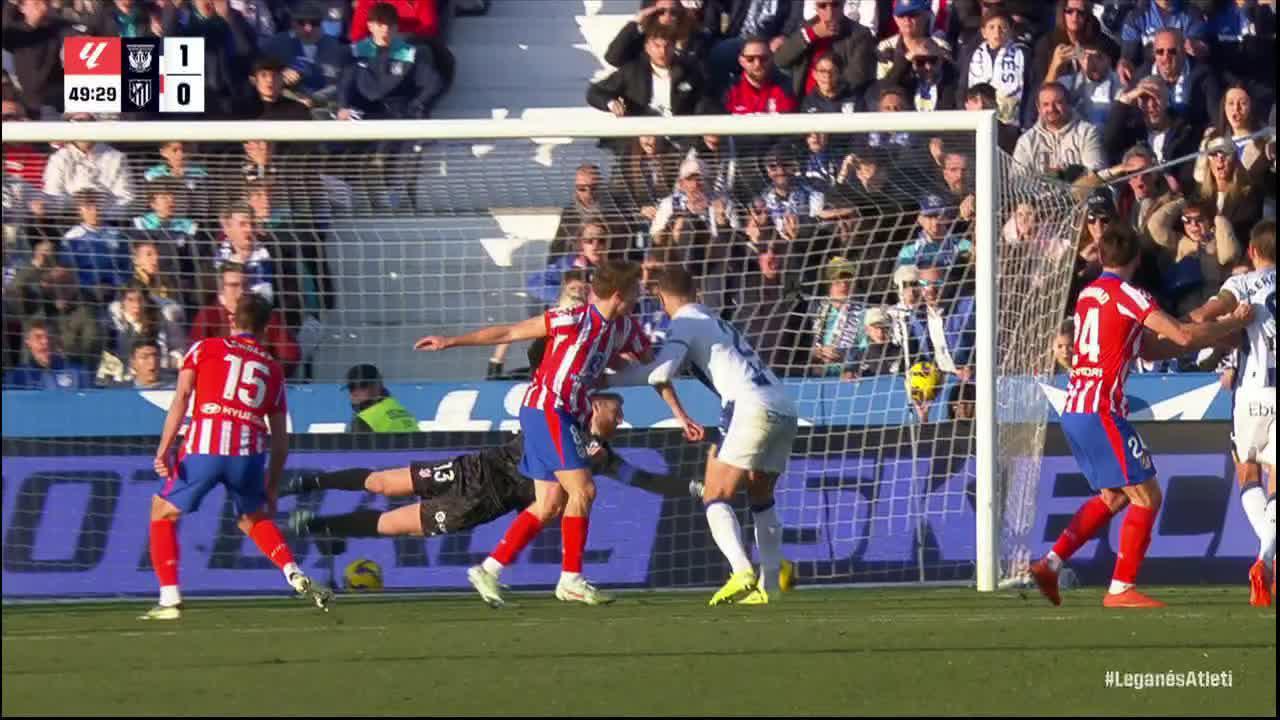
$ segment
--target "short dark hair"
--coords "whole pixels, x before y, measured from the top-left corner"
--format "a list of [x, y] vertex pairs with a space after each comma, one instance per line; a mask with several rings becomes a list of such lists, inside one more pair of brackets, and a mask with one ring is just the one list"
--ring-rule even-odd
[[1276, 222], [1272, 220], [1264, 220], [1255, 224], [1250, 233], [1250, 246], [1256, 254], [1265, 260], [1276, 262]]
[[654, 39], [664, 39], [674, 45], [678, 40], [678, 34], [675, 28], [667, 25], [658, 24], [654, 24], [645, 31], [645, 42]]
[[234, 321], [237, 328], [257, 334], [264, 332], [269, 322], [273, 306], [264, 298], [254, 293], [247, 293], [242, 297], [237, 305], [234, 315]]
[[83, 207], [87, 205], [101, 206], [103, 201], [102, 194], [96, 190], [91, 189], [79, 190], [73, 194], [73, 201], [76, 207]]
[[369, 12], [367, 22], [372, 23], [384, 24], [394, 29], [398, 29], [399, 25], [399, 15], [395, 6], [390, 3], [384, 2], [380, 2], [373, 5]]
[[692, 274], [682, 267], [676, 266], [663, 269], [658, 275], [657, 286], [659, 292], [683, 298], [693, 298], [696, 293], [696, 282]]
[[217, 285], [221, 288], [226, 274], [233, 273], [245, 274], [245, 266], [239, 262], [230, 261], [224, 263], [217, 269], [219, 281]]
[[225, 220], [236, 214], [242, 214], [253, 219], [253, 210], [245, 201], [234, 202], [224, 207], [219, 218]]
[[997, 104], [997, 95], [994, 86], [988, 83], [981, 83], [970, 86], [967, 90], [965, 96], [966, 101], [972, 99], [980, 100], [985, 108], [994, 108]]
[[148, 184], [148, 190], [147, 194], [149, 201], [153, 201], [157, 196], [165, 194], [173, 195], [175, 198], [179, 195], [183, 188], [182, 184], [169, 178], [164, 178], [152, 182]]
[[1141, 248], [1140, 241], [1135, 231], [1126, 225], [1119, 223], [1112, 223], [1105, 228], [1099, 243], [1099, 251], [1101, 263], [1104, 267], [1119, 268], [1127, 266], [1139, 255]]
[[1217, 209], [1216, 202], [1207, 198], [1197, 197], [1192, 197], [1185, 202], [1183, 212], [1191, 210], [1197, 211], [1205, 218], [1211, 221], [1217, 213]]
[[592, 282], [592, 290], [599, 299], [606, 299], [611, 297], [616, 293], [625, 293], [632, 289], [637, 287], [642, 271], [640, 264], [622, 261], [604, 262], [595, 272]]
[[579, 268], [575, 268], [564, 271], [561, 278], [562, 286], [572, 282], [588, 282], [589, 278], [589, 272], [585, 269]]
[[156, 349], [159, 353], [160, 347], [158, 342], [154, 337], [147, 335], [134, 340], [130, 347], [130, 358], [140, 350], [149, 347]]
[[763, 44], [766, 49], [770, 49], [770, 38], [759, 35], [753, 35], [748, 37], [744, 40], [738, 55], [742, 55], [745, 51], [746, 46], [752, 44]]
[[27, 321], [23, 329], [23, 335], [25, 339], [31, 332], [37, 330], [42, 330], [48, 333], [49, 329], [48, 324], [44, 318], [40, 316], [37, 316]]

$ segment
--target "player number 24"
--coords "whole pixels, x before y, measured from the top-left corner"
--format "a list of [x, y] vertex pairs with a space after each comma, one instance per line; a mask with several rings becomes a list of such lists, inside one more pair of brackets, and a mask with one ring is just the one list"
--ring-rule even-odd
[[1099, 334], [1099, 312], [1097, 308], [1091, 308], [1085, 315], [1083, 323], [1079, 314], [1075, 315], [1075, 344], [1077, 353], [1085, 355], [1091, 363], [1097, 363], [1100, 355]]
[[226, 357], [230, 366], [227, 374], [222, 397], [228, 401], [237, 399], [251, 408], [259, 408], [265, 399], [270, 372], [268, 366], [253, 360], [245, 361], [241, 357], [230, 355]]

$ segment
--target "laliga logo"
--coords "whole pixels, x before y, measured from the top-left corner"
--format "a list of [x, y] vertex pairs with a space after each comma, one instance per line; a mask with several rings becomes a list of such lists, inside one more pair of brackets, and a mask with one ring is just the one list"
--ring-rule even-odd
[[97, 67], [100, 59], [107, 46], [107, 42], [99, 42], [95, 43], [86, 43], [82, 48], [79, 55], [80, 59], [84, 61], [87, 68], [92, 69]]

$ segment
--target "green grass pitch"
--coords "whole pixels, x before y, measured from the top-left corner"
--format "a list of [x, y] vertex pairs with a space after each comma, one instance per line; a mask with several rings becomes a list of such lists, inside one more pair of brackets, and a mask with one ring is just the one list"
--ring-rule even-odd
[[[623, 593], [615, 605], [598, 608], [560, 605], [546, 594], [517, 595], [513, 604], [495, 612], [472, 598], [341, 597], [328, 616], [297, 601], [188, 601], [186, 617], [172, 624], [135, 621], [144, 604], [9, 606], [3, 611], [3, 713], [9, 714], [216, 715], [642, 715], [1059, 714], [1082, 715], [1276, 715], [1276, 613], [1248, 607], [1244, 586], [1227, 588], [1153, 588], [1171, 606], [1159, 611], [1103, 611], [1097, 588], [1072, 591], [1061, 608], [1015, 593], [984, 595], [965, 589], [813, 590], [794, 592], [769, 607], [705, 607], [709, 593]], [[1167, 671], [1231, 671], [1231, 688], [1107, 689], [1106, 671], [1163, 673]]]

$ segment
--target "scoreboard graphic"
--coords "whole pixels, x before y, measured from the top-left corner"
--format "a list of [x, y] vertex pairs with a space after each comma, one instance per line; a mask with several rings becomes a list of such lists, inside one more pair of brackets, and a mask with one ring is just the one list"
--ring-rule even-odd
[[64, 40], [64, 100], [67, 113], [112, 113], [130, 112], [199, 113], [204, 111], [205, 72], [204, 37], [132, 38], [108, 37], [71, 37]]

